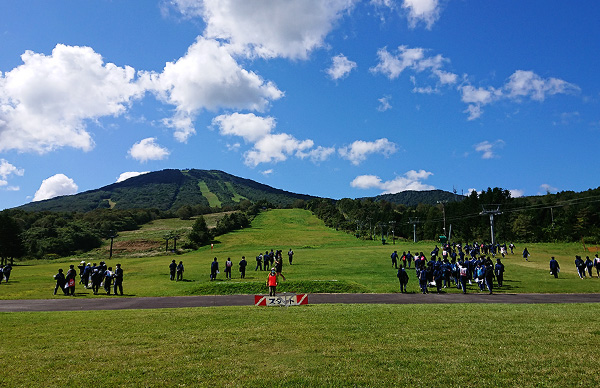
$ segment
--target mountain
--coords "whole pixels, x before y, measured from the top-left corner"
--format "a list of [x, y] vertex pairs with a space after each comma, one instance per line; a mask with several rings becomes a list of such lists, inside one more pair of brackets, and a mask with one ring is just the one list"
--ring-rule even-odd
[[123, 181], [92, 190], [73, 195], [57, 197], [43, 201], [31, 202], [18, 208], [29, 211], [70, 211], [85, 212], [100, 208], [130, 209], [139, 208], [155, 208], [163, 211], [176, 210], [184, 205], [201, 205], [213, 207], [221, 207], [229, 205], [234, 205], [245, 199], [255, 202], [265, 199], [274, 205], [283, 206], [289, 206], [297, 199], [308, 200], [316, 197], [308, 195], [298, 194], [278, 189], [247, 179], [242, 178], [216, 170], [202, 170], [196, 169], [184, 170], [169, 169], [136, 176]]
[[402, 204], [408, 206], [415, 206], [421, 203], [430, 205], [434, 205], [439, 202], [453, 202], [460, 201], [465, 198], [464, 196], [441, 190], [430, 190], [426, 191], [406, 191], [393, 194], [385, 194], [370, 198], [376, 201], [385, 201], [396, 204]]

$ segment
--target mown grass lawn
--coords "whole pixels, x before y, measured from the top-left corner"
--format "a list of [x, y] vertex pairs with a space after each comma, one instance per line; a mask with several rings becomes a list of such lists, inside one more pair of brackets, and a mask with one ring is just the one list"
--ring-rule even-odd
[[232, 307], [150, 310], [26, 313], [2, 313], [0, 329], [0, 362], [2, 366], [2, 386], [13, 387], [118, 386], [137, 387], [225, 386], [234, 387], [386, 387], [395, 386], [436, 387], [544, 387], [597, 386], [600, 381], [597, 366], [600, 331], [597, 324], [600, 308], [599, 304], [499, 305], [313, 305], [284, 308]]
[[[367, 292], [382, 293], [399, 292], [396, 270], [391, 266], [390, 254], [393, 250], [429, 253], [435, 244], [431, 241], [415, 243], [403, 241], [383, 246], [378, 242], [358, 240], [354, 236], [325, 227], [323, 223], [307, 211], [293, 209], [289, 210], [273, 210], [261, 213], [253, 222], [250, 228], [219, 236], [213, 247], [207, 246], [195, 251], [178, 255], [166, 252], [158, 256], [136, 257], [115, 255], [107, 265], [121, 263], [125, 272], [124, 289], [128, 296], [160, 296], [204, 294], [254, 293], [263, 286], [267, 272], [254, 271], [257, 253], [273, 249], [283, 249], [285, 282], [281, 282], [281, 289], [298, 286], [297, 282], [301, 282], [303, 289], [296, 292]], [[600, 278], [578, 279], [573, 262], [575, 254], [586, 255], [580, 244], [527, 244], [531, 257], [526, 262], [520, 254], [524, 246], [519, 243], [516, 252], [503, 259], [506, 269], [504, 287], [494, 291], [517, 293], [559, 293], [600, 292]], [[36, 261], [21, 263], [14, 268], [9, 284], [0, 284], [0, 299], [50, 298], [54, 287], [53, 276], [60, 267], [66, 271], [69, 264], [78, 264], [80, 260], [99, 262], [99, 257], [78, 256], [54, 261]], [[179, 220], [160, 220], [145, 226], [140, 231], [124, 232], [119, 238], [126, 240], [158, 238], [167, 230], [178, 229], [191, 223]], [[184, 282], [169, 282], [168, 265], [174, 259], [185, 264]], [[210, 263], [216, 256], [222, 266], [217, 282], [209, 282]], [[555, 256], [561, 265], [560, 279], [554, 279], [549, 273], [548, 262], [551, 256]], [[249, 264], [245, 281], [240, 279], [237, 264], [244, 254]], [[223, 270], [226, 258], [231, 257], [234, 264], [232, 280], [225, 280]], [[418, 288], [414, 271], [410, 270], [409, 292], [417, 292]], [[90, 290], [77, 286], [77, 297], [94, 298]], [[295, 253], [293, 266], [287, 264], [287, 252], [291, 247]], [[473, 284], [468, 292], [478, 292]], [[458, 292], [453, 287], [445, 292]]]

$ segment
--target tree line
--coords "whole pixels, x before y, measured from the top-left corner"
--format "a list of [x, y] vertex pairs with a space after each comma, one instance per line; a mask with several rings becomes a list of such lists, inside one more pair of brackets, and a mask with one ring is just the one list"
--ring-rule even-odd
[[371, 199], [352, 199], [346, 198], [339, 200], [315, 199], [308, 202], [305, 207], [324, 221], [327, 226], [346, 231], [364, 239], [390, 239], [394, 237], [412, 240], [416, 236], [417, 240], [436, 240], [443, 235], [455, 241], [468, 241], [491, 242], [491, 213], [493, 217], [495, 242], [580, 242], [593, 245], [600, 243], [600, 188], [590, 190], [581, 193], [565, 192], [528, 197], [513, 198], [509, 190], [498, 188], [490, 188], [480, 192], [473, 191], [467, 196], [457, 196], [455, 200], [445, 200], [433, 205], [421, 204], [410, 206]]

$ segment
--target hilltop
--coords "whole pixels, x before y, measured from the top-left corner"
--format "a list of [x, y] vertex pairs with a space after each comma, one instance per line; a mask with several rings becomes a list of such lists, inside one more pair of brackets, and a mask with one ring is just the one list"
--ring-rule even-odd
[[203, 170], [195, 169], [185, 170], [168, 169], [159, 171], [147, 173], [96, 189], [73, 195], [58, 197], [42, 201], [32, 202], [18, 208], [29, 211], [72, 211], [85, 212], [101, 208], [126, 209], [153, 208], [164, 211], [176, 210], [185, 205], [200, 205], [216, 208], [235, 205], [244, 200], [255, 201], [266, 200], [277, 206], [290, 206], [295, 200], [309, 200], [316, 197], [294, 193], [278, 189], [247, 179], [242, 178], [217, 170]]

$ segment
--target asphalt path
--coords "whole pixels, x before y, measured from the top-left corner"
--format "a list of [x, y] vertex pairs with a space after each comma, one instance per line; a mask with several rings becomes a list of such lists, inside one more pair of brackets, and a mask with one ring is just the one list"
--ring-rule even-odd
[[[254, 305], [254, 295], [203, 295], [199, 296], [155, 297], [137, 297], [117, 296], [89, 299], [85, 298], [63, 296], [53, 299], [13, 300], [0, 300], [0, 312], [80, 311], [99, 310], [150, 309], [196, 307], [233, 306], [241, 306]], [[418, 293], [408, 294], [308, 294], [308, 304], [446, 304], [467, 303], [471, 304], [482, 303], [526, 304], [585, 303], [600, 303], [600, 294], [514, 294], [506, 293], [490, 295], [486, 293], [450, 294], [422, 294]]]

